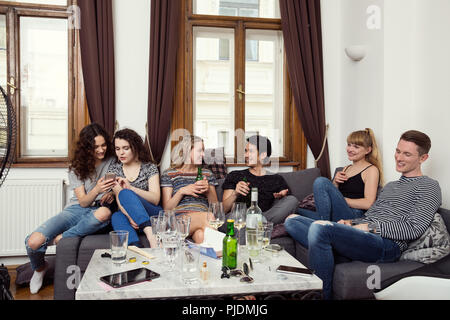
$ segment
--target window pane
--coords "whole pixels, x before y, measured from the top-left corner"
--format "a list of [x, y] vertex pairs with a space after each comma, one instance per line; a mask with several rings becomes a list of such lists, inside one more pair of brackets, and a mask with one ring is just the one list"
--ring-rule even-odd
[[64, 157], [68, 155], [68, 28], [67, 19], [38, 18], [30, 17], [20, 17], [20, 64], [21, 138], [21, 156], [35, 156]]
[[194, 33], [193, 71], [194, 87], [193, 107], [194, 109], [194, 134], [201, 136], [204, 140], [205, 148], [225, 147], [225, 156], [234, 156], [234, 29], [194, 27]]
[[58, 5], [67, 6], [67, 0], [1, 0], [4, 1], [8, 2], [25, 3], [34, 4], [53, 5]]
[[217, 15], [250, 17], [271, 18], [280, 18], [279, 0], [193, 0], [193, 14]]
[[247, 30], [246, 35], [247, 45], [251, 40], [251, 43], [256, 43], [256, 46], [246, 46], [247, 54], [249, 58], [249, 50], [257, 50], [256, 60], [252, 61], [247, 59], [246, 63], [245, 112], [245, 127], [247, 136], [257, 133], [269, 137], [272, 143], [272, 157], [279, 157], [284, 155], [284, 132], [283, 128], [284, 120], [284, 110], [283, 95], [284, 91], [283, 62], [283, 43], [281, 31], [258, 30]]
[[0, 86], [2, 86], [6, 92], [7, 88], [6, 87], [7, 73], [7, 55], [6, 34], [6, 16], [4, 15], [0, 15]]

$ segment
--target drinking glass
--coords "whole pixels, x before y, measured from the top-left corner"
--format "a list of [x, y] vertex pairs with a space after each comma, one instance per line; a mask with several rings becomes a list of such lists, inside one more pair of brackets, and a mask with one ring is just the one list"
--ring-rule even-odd
[[189, 236], [190, 225], [191, 221], [191, 217], [186, 215], [182, 215], [176, 218], [177, 226], [177, 230], [180, 238], [183, 244], [184, 244], [185, 239]]
[[246, 209], [247, 211], [246, 203], [240, 202], [236, 203], [234, 203], [232, 209], [232, 218], [235, 220], [234, 225], [238, 230], [238, 246], [240, 246], [240, 234], [241, 229], [245, 227], [246, 223]]
[[181, 276], [184, 284], [189, 285], [196, 283], [199, 279], [199, 268], [198, 266], [200, 253], [199, 249], [194, 248], [190, 248], [186, 246], [181, 251], [181, 261], [182, 267]]
[[176, 235], [167, 235], [166, 233], [166, 237], [165, 235], [162, 240], [164, 252], [166, 259], [168, 262], [169, 271], [173, 271], [175, 267], [175, 261], [178, 255], [179, 251], [179, 237]]
[[270, 243], [271, 236], [273, 228], [273, 223], [268, 221], [266, 222], [264, 222], [262, 226], [263, 231], [262, 240], [262, 249], [265, 249]]
[[162, 244], [161, 241], [162, 238], [161, 238], [163, 230], [164, 222], [164, 217], [162, 216], [154, 216], [150, 217], [151, 220], [152, 232], [155, 236], [157, 241], [157, 245], [160, 249]]
[[175, 236], [177, 233], [177, 225], [175, 213], [173, 210], [161, 210], [159, 213], [159, 217], [163, 217], [162, 221], [163, 225], [161, 227], [163, 231], [162, 236], [164, 237]]
[[117, 265], [124, 263], [126, 260], [127, 249], [128, 243], [128, 231], [122, 230], [115, 230], [117, 231], [112, 231], [109, 233], [110, 237], [111, 257], [112, 262]]
[[214, 203], [210, 203], [209, 207], [208, 220], [210, 226], [217, 230], [218, 228], [224, 224], [225, 220], [225, 215], [222, 202], [216, 202]]

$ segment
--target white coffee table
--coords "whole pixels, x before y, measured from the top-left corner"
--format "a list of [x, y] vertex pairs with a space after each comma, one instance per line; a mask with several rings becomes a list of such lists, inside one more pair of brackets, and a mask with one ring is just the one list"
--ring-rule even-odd
[[[304, 266], [284, 250], [280, 252], [277, 257], [273, 257], [271, 253], [266, 252], [260, 263], [253, 263], [254, 269], [249, 275], [255, 279], [252, 284], [240, 282], [238, 277], [220, 279], [222, 259], [214, 259], [201, 254], [199, 266], [206, 260], [210, 275], [208, 283], [199, 282], [193, 285], [185, 285], [181, 279], [181, 273], [177, 268], [175, 272], [168, 272], [167, 267], [162, 264], [163, 258], [163, 251], [155, 249], [144, 249], [156, 257], [146, 266], [141, 262], [148, 259], [128, 250], [127, 258], [136, 257], [137, 261], [133, 263], [128, 262], [119, 267], [113, 265], [109, 258], [102, 258], [101, 254], [110, 250], [98, 249], [94, 253], [76, 292], [76, 300], [83, 300], [143, 299], [171, 299], [234, 296], [261, 294], [273, 294], [290, 292], [315, 291], [322, 290], [322, 280], [316, 276], [304, 276], [281, 274], [275, 271], [279, 265], [285, 265], [301, 267]], [[134, 269], [144, 267], [160, 273], [161, 277], [149, 282], [144, 282], [116, 289], [109, 287], [101, 282], [98, 278], [110, 274]], [[240, 260], [248, 261], [244, 250]]]

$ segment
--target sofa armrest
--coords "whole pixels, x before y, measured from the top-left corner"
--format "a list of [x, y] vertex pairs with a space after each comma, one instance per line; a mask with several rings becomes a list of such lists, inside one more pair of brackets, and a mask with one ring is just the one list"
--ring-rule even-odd
[[55, 264], [54, 285], [54, 300], [75, 300], [75, 293], [76, 289], [69, 289], [67, 283], [68, 278], [74, 274], [72, 273], [67, 273], [69, 266], [76, 266], [77, 262], [79, 246], [82, 238], [78, 237], [72, 237], [68, 238], [62, 238], [59, 242], [56, 248], [56, 260]]

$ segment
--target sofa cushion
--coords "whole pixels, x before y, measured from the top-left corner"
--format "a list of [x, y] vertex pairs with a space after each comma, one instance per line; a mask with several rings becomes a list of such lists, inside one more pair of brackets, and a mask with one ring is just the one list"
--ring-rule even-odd
[[[377, 286], [381, 286], [382, 281], [396, 275], [411, 271], [424, 265], [414, 261], [400, 261], [392, 263], [367, 263], [359, 261], [336, 264], [335, 268], [333, 282], [333, 297], [338, 300], [345, 299], [374, 299], [373, 291]], [[374, 266], [379, 267], [379, 272], [380, 279], [376, 282], [376, 269], [372, 269]]]
[[450, 236], [443, 220], [440, 214], [436, 213], [430, 226], [420, 238], [408, 244], [408, 248], [401, 254], [400, 260], [411, 260], [429, 264], [437, 261], [450, 253]]
[[447, 230], [450, 230], [450, 210], [442, 208], [439, 208], [437, 212], [440, 214], [443, 219], [445, 223], [446, 224]]
[[305, 199], [304, 198], [313, 192], [313, 183], [316, 178], [320, 176], [320, 169], [316, 168], [310, 168], [312, 169], [307, 169], [299, 171], [286, 173], [279, 173], [285, 180], [288, 185], [292, 195], [293, 195], [299, 200]]

